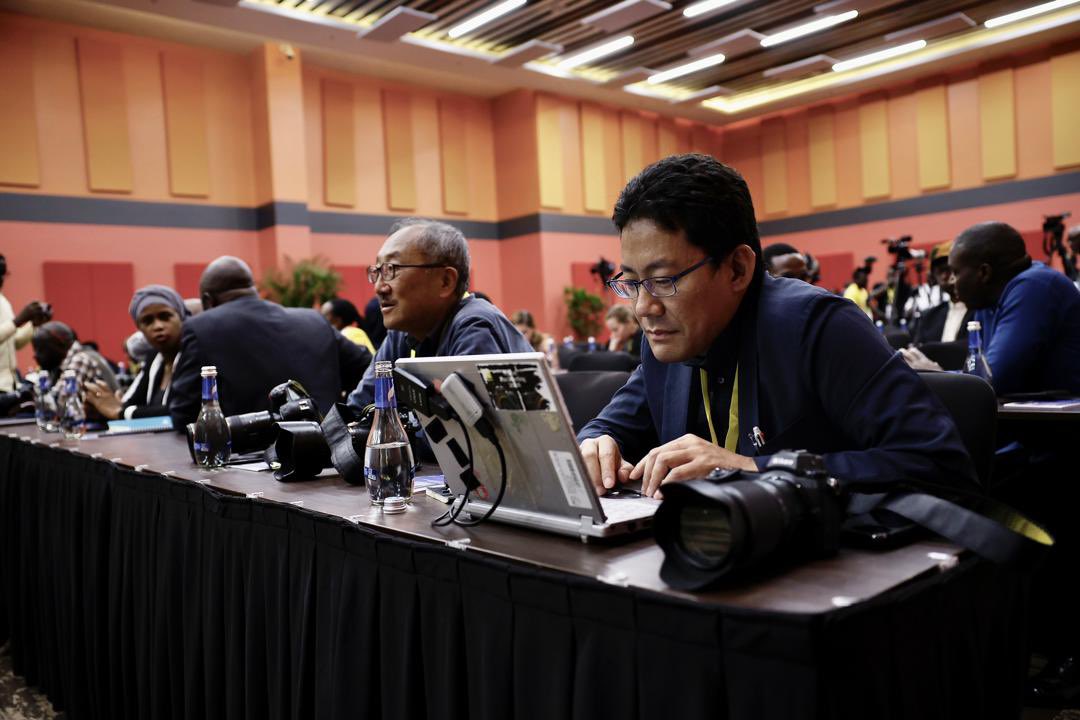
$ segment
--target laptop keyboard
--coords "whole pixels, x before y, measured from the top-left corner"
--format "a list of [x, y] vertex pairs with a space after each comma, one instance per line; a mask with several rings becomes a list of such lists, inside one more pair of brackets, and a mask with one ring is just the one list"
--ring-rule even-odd
[[601, 497], [599, 500], [604, 513], [610, 523], [616, 523], [624, 521], [650, 517], [655, 513], [661, 501], [650, 498], [607, 498]]

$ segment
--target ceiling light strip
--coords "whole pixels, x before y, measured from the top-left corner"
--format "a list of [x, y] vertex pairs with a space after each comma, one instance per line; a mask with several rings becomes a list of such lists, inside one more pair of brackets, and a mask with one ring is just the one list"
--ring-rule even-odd
[[983, 24], [988, 28], [993, 28], [1041, 14], [1066, 7], [1074, 4], [1080, 1], [1080, 0], [1054, 0], [1054, 1], [1041, 4], [1001, 16], [989, 19]]
[[692, 18], [712, 11], [734, 3], [737, 0], [703, 0], [702, 2], [698, 2], [686, 7], [683, 11], [683, 15], [688, 18]]
[[870, 53], [838, 62], [832, 65], [832, 70], [837, 73], [861, 67], [920, 50], [927, 46], [927, 41], [921, 39], [916, 41]]
[[485, 10], [474, 15], [448, 31], [449, 36], [456, 39], [484, 25], [525, 5], [528, 0], [505, 0]]
[[559, 69], [568, 70], [618, 52], [631, 46], [634, 42], [634, 37], [630, 35], [625, 35], [615, 39], [596, 46], [570, 57], [558, 63]]
[[725, 55], [721, 53], [717, 53], [655, 74], [648, 77], [646, 81], [650, 84], [656, 84], [661, 83], [696, 72], [723, 63], [725, 59]]
[[761, 47], [770, 47], [829, 28], [856, 18], [859, 14], [857, 10], [851, 10], [840, 14], [827, 16], [796, 26], [787, 29], [765, 37], [761, 41]]

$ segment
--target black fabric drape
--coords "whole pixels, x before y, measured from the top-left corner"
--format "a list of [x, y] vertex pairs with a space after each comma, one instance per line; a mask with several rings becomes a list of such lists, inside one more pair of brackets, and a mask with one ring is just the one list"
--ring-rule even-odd
[[228, 719], [423, 718], [502, 720], [509, 718], [997, 718], [1018, 717], [1023, 670], [1025, 589], [1018, 579], [974, 559], [868, 601], [818, 616], [768, 614], [689, 602], [388, 535], [298, 507], [230, 496], [187, 481], [117, 467], [105, 461], [0, 436], [0, 629], [10, 641], [15, 668], [72, 718]]

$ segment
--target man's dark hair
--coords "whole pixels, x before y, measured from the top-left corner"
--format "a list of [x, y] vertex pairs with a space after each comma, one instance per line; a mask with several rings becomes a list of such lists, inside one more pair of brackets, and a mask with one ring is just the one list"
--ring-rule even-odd
[[0, 279], [7, 274], [7, 266], [6, 257], [2, 254], [0, 254]]
[[1026, 245], [1020, 233], [1010, 225], [1000, 222], [984, 222], [968, 228], [959, 234], [954, 243], [954, 249], [959, 246], [975, 264], [987, 264], [993, 269], [995, 276], [1013, 271], [1027, 259]]
[[358, 325], [362, 323], [363, 319], [355, 305], [351, 301], [341, 298], [334, 298], [329, 301], [332, 314], [339, 318], [344, 322], [346, 326]]
[[771, 265], [771, 263], [774, 258], [792, 254], [800, 254], [800, 251], [790, 244], [784, 243], [773, 243], [764, 247], [762, 251], [762, 258], [767, 267]]
[[[665, 158], [647, 167], [628, 182], [615, 204], [612, 220], [620, 232], [634, 220], [649, 219], [668, 232], [684, 231], [690, 244], [700, 247], [718, 263], [740, 244], [747, 244], [760, 260], [762, 253], [752, 201], [746, 182], [737, 171], [709, 156], [698, 154], [685, 154]], [[758, 262], [758, 273], [763, 272], [762, 263]]]

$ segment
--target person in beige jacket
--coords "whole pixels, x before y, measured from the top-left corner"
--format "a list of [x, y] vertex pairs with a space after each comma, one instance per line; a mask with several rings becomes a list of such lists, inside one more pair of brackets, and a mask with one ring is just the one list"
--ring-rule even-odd
[[[33, 327], [49, 320], [51, 316], [48, 306], [36, 300], [29, 303], [16, 315], [8, 299], [0, 291], [0, 392], [10, 392], [15, 389], [16, 379], [16, 351], [31, 342]], [[2, 290], [7, 273], [6, 258], [0, 254], [0, 290]]]

